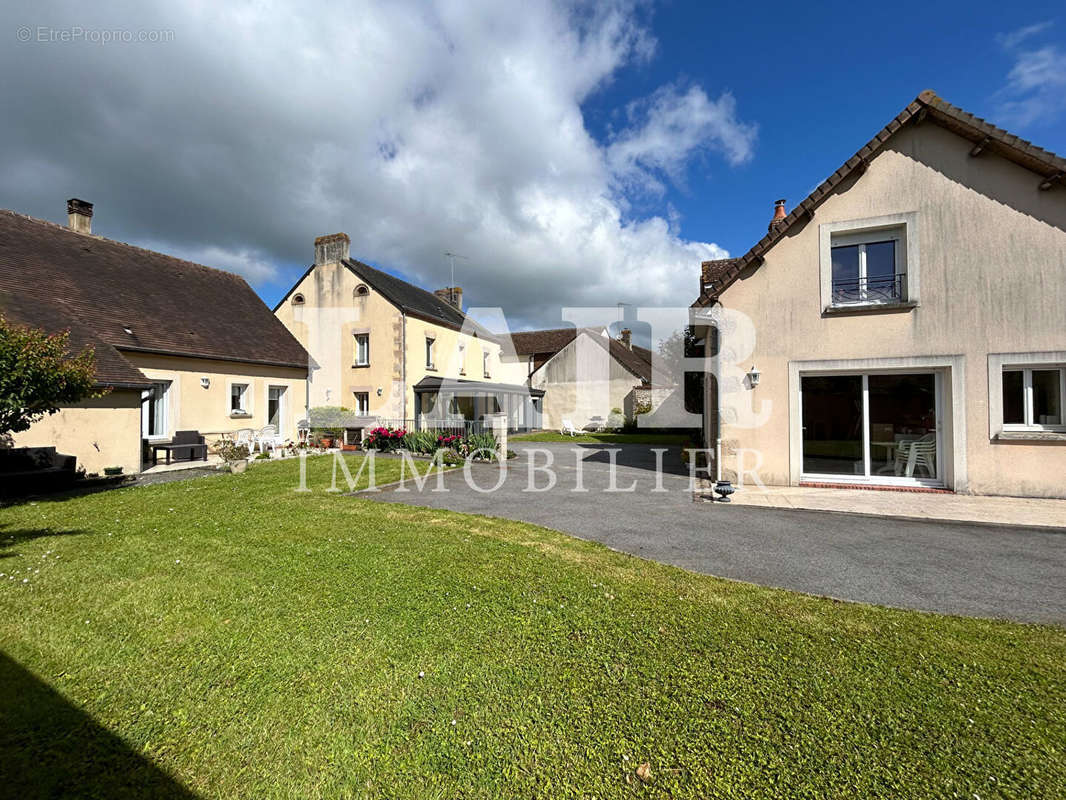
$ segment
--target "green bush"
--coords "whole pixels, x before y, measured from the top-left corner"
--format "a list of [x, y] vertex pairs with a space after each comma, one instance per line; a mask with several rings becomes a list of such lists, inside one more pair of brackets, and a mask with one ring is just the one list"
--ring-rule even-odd
[[488, 450], [494, 453], [498, 450], [498, 443], [495, 435], [490, 432], [471, 434], [467, 439], [470, 453], [478, 450]]

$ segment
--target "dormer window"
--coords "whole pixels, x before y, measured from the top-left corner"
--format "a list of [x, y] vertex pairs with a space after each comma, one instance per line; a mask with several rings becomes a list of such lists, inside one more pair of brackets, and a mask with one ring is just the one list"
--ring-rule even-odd
[[916, 212], [881, 217], [821, 224], [819, 228], [820, 270], [822, 309], [825, 314], [907, 309], [918, 305], [918, 242]]

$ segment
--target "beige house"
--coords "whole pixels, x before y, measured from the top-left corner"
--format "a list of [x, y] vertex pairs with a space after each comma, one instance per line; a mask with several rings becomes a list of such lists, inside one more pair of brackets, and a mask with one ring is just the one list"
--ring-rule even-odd
[[233, 430], [275, 425], [283, 436], [295, 437], [297, 421], [305, 415], [307, 354], [241, 277], [91, 234], [92, 205], [79, 200], [68, 201], [68, 227], [0, 210], [0, 312], [8, 321], [53, 332], [69, 331], [72, 350], [94, 349], [97, 385], [106, 395], [61, 410], [14, 437], [15, 446], [55, 446], [59, 452], [74, 455], [89, 473], [120, 465], [128, 474], [142, 471], [154, 445], [168, 443], [177, 431], [198, 431], [210, 443]]
[[356, 413], [360, 427], [375, 424], [422, 428], [482, 422], [486, 415], [506, 413], [512, 431], [538, 427], [542, 393], [525, 385], [522, 368], [503, 356], [502, 341], [463, 314], [461, 289], [453, 287], [432, 293], [350, 257], [350, 237], [342, 233], [315, 239], [315, 261], [274, 309], [276, 316], [312, 356], [308, 407], [343, 407]]
[[547, 429], [560, 429], [564, 420], [568, 420], [578, 429], [596, 429], [610, 424], [621, 425], [613, 409], [619, 409], [623, 418], [632, 419], [638, 411], [644, 413], [651, 412], [653, 396], [657, 406], [665, 396], [652, 390], [652, 353], [648, 350], [632, 344], [630, 329], [623, 329], [618, 339], [612, 338], [605, 327], [577, 329], [573, 327], [513, 333], [510, 337], [516, 359], [527, 372], [530, 386], [544, 392], [542, 426]]
[[705, 431], [709, 445], [721, 450], [716, 467], [725, 478], [789, 485], [801, 483], [943, 488], [960, 492], [1049, 497], [1066, 497], [1066, 178], [1066, 161], [951, 105], [925, 91], [854, 156], [788, 214], [780, 200], [767, 235], [742, 257], [704, 264], [694, 318], [707, 339], [709, 356], [720, 351], [709, 387]]

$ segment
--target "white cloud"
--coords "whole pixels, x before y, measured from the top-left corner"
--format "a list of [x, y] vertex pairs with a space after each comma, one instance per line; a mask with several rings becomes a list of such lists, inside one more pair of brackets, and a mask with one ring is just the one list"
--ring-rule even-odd
[[1053, 25], [1053, 21], [1044, 21], [1042, 22], [1028, 25], [1005, 34], [999, 34], [996, 39], [1004, 49], [1011, 50], [1015, 48], [1025, 40], [1034, 36], [1048, 29]]
[[[581, 104], [613, 80], [623, 66], [647, 63], [656, 47], [636, 2], [525, 0], [520, 9], [494, 0], [365, 0], [359, 3], [157, 3], [121, 11], [75, 3], [24, 19], [13, 9], [0, 12], [6, 30], [22, 24], [174, 30], [171, 43], [92, 45], [33, 44], [0, 48], [0, 69], [19, 80], [7, 82], [0, 99], [19, 111], [0, 128], [0, 198], [12, 208], [54, 216], [68, 195], [97, 202], [97, 230], [236, 271], [258, 282], [273, 280], [282, 265], [309, 262], [314, 235], [345, 230], [352, 236], [354, 255], [402, 272], [431, 289], [448, 280], [446, 249], [464, 254], [456, 273], [471, 303], [500, 305], [521, 320], [547, 322], [560, 305], [614, 305], [617, 301], [689, 304], [695, 293], [700, 260], [726, 254], [716, 244], [683, 240], [675, 213], [664, 200], [640, 217], [629, 216], [631, 194], [660, 196], [667, 180], [683, 186], [687, 170], [717, 156], [734, 165], [751, 158], [756, 127], [740, 120], [732, 94], [711, 97], [702, 86], [667, 86], [626, 106], [625, 125], [604, 144], [589, 134]], [[24, 164], [47, 164], [44, 181], [27, 180]]]
[[723, 154], [730, 164], [741, 164], [752, 157], [757, 127], [737, 120], [735, 98], [729, 93], [724, 93], [716, 100], [710, 100], [702, 88], [693, 86], [683, 93], [673, 85], [660, 88], [650, 97], [630, 103], [626, 112], [631, 125], [615, 137], [607, 149], [608, 164], [614, 176], [623, 181], [635, 183], [659, 194], [665, 189], [658, 176], [663, 173], [676, 183], [684, 183], [685, 171], [695, 155], [708, 150], [715, 150]]
[[1022, 127], [1057, 117], [1066, 107], [1066, 53], [1056, 45], [1023, 46], [1052, 26], [1050, 21], [1027, 26], [998, 37], [1000, 44], [1015, 60], [1007, 76], [1006, 84], [994, 95], [999, 104], [998, 110], [1011, 124]]

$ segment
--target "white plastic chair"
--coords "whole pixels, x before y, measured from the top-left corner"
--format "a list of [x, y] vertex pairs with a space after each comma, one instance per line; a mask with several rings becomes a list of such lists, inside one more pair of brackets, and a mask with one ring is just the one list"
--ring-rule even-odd
[[257, 436], [258, 448], [260, 453], [265, 453], [268, 448], [273, 451], [285, 444], [277, 433], [277, 428], [273, 425], [267, 425], [260, 430]]
[[572, 437], [578, 435], [580, 433], [576, 428], [571, 420], [567, 419], [563, 419], [562, 422], [561, 433], [569, 435]]
[[242, 445], [247, 446], [249, 454], [254, 450], [256, 446], [253, 429], [239, 429], [235, 435], [235, 445], [239, 446]]
[[915, 470], [919, 467], [923, 468], [931, 479], [936, 477], [936, 468], [935, 464], [936, 452], [936, 433], [929, 433], [915, 440], [899, 442], [896, 449], [895, 464], [895, 473], [898, 477], [901, 473], [907, 477], [913, 477]]

